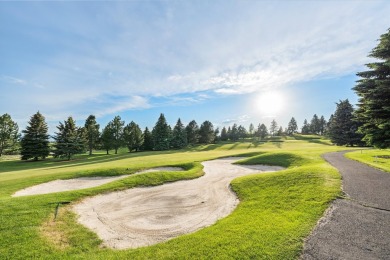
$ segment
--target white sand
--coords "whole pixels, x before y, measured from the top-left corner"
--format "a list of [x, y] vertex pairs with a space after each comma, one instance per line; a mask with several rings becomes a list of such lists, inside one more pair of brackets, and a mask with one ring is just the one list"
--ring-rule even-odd
[[183, 171], [183, 169], [179, 167], [160, 167], [156, 168], [148, 169], [143, 171], [137, 172], [131, 175], [127, 175], [104, 177], [87, 177], [79, 178], [64, 180], [57, 180], [44, 183], [26, 188], [16, 192], [11, 196], [13, 197], [33, 195], [54, 193], [75, 190], [84, 189], [99, 186], [111, 182], [125, 178], [137, 174], [141, 174], [150, 172], [165, 171]]
[[182, 235], [194, 232], [204, 227], [212, 225], [218, 220], [230, 214], [235, 208], [239, 202], [235, 194], [230, 190], [229, 185], [234, 178], [245, 175], [265, 171], [276, 171], [284, 169], [283, 167], [258, 165], [249, 166], [237, 165], [232, 165], [233, 162], [243, 158], [233, 157], [203, 162], [205, 175], [197, 179], [172, 183], [154, 187], [136, 188], [123, 191], [100, 195], [86, 199], [72, 208], [79, 216], [78, 221], [98, 234], [103, 241], [103, 246], [118, 249], [134, 248], [156, 244]]

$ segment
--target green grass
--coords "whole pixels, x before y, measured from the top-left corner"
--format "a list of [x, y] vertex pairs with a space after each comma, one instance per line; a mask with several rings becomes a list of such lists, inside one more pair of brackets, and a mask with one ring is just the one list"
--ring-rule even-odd
[[[324, 161], [320, 155], [326, 152], [346, 149], [313, 142], [291, 138], [277, 144], [271, 142], [261, 143], [242, 142], [200, 146], [184, 150], [161, 152], [126, 153], [122, 151], [117, 155], [106, 155], [102, 153], [91, 157], [84, 155], [76, 157], [74, 161], [60, 161], [51, 159], [38, 162], [22, 162], [15, 160], [0, 161], [0, 258], [11, 259], [27, 259], [31, 258], [50, 259], [202, 259], [291, 259], [298, 258], [303, 245], [304, 238], [308, 235], [331, 201], [340, 194], [340, 177], [336, 170]], [[185, 235], [157, 245], [137, 249], [117, 251], [100, 247], [100, 240], [95, 234], [77, 223], [76, 218], [65, 206], [60, 209], [57, 221], [53, 222], [55, 205], [59, 201], [69, 201], [74, 203], [88, 196], [140, 186], [157, 185], [178, 180], [196, 178], [203, 174], [201, 161], [223, 157], [244, 155], [249, 157], [238, 162], [242, 164], [258, 163], [285, 166], [286, 170], [278, 172], [252, 175], [235, 179], [232, 183], [232, 187], [242, 201], [234, 212], [213, 225], [192, 234]], [[185, 168], [185, 172], [155, 172], [142, 175], [136, 175], [94, 188], [50, 194], [13, 198], [9, 196], [22, 188], [60, 178], [64, 179], [85, 176], [101, 176], [130, 174], [140, 169], [156, 167], [157, 166], [179, 166]]]
[[363, 149], [358, 151], [346, 153], [345, 156], [348, 158], [367, 164], [376, 168], [381, 169], [390, 173], [390, 150], [388, 149]]

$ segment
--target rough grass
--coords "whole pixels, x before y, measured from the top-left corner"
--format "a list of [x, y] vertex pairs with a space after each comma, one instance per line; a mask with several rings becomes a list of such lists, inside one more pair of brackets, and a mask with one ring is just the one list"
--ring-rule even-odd
[[348, 158], [367, 164], [376, 168], [381, 169], [385, 171], [390, 173], [390, 150], [388, 149], [360, 149], [362, 150], [347, 153], [344, 155]]
[[[303, 241], [330, 203], [340, 193], [340, 177], [336, 170], [329, 165], [319, 156], [323, 153], [338, 150], [338, 148], [304, 140], [287, 140], [277, 145], [272, 143], [258, 144], [243, 142], [201, 146], [179, 151], [156, 152], [110, 155], [81, 156], [69, 162], [50, 160], [33, 163], [28, 163], [10, 160], [0, 162], [0, 257], [6, 259], [139, 259], [291, 259], [298, 258], [303, 245]], [[252, 175], [235, 179], [232, 183], [232, 187], [242, 201], [232, 214], [213, 225], [192, 234], [182, 236], [154, 246], [128, 250], [117, 251], [100, 247], [100, 241], [96, 234], [77, 223], [77, 217], [65, 206], [61, 208], [57, 220], [53, 221], [55, 207], [59, 201], [68, 201], [74, 203], [85, 197], [116, 190], [121, 190], [139, 186], [158, 185], [176, 180], [196, 178], [203, 174], [201, 161], [240, 154], [251, 157], [240, 162], [250, 164], [256, 163], [278, 165], [289, 168], [281, 172]], [[83, 176], [100, 176], [130, 174], [141, 169], [158, 166], [181, 166], [187, 171], [179, 172], [153, 172], [141, 175], [136, 175], [94, 188], [50, 194], [12, 198], [9, 196], [21, 188], [60, 178], [71, 178]]]

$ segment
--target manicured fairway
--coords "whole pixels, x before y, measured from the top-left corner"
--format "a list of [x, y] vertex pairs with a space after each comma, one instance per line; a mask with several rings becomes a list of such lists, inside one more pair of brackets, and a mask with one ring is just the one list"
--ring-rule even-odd
[[390, 150], [388, 149], [369, 149], [371, 150], [365, 149], [363, 149], [358, 151], [347, 153], [345, 156], [348, 158], [367, 164], [376, 168], [377, 168], [381, 169], [390, 173]]
[[[35, 258], [52, 259], [76, 258], [85, 259], [116, 259], [120, 258], [137, 259], [183, 259], [187, 258], [202, 259], [218, 258], [292, 259], [299, 257], [303, 244], [303, 239], [308, 235], [331, 201], [340, 194], [340, 177], [337, 171], [320, 157], [322, 153], [346, 149], [309, 139], [299, 140], [289, 138], [276, 142], [259, 143], [243, 142], [202, 146], [191, 149], [174, 151], [108, 155], [100, 154], [90, 157], [84, 155], [71, 162], [60, 162], [51, 159], [41, 162], [0, 161], [0, 256], [4, 258], [17, 259]], [[61, 206], [56, 221], [53, 221], [55, 209], [58, 202], [66, 202], [75, 203], [85, 197], [107, 192], [140, 186], [157, 185], [182, 179], [196, 178], [203, 175], [201, 161], [234, 155], [248, 156], [238, 163], [280, 165], [288, 168], [282, 172], [259, 174], [238, 178], [232, 181], [232, 187], [242, 202], [232, 214], [213, 225], [194, 233], [173, 239], [167, 242], [148, 247], [118, 251], [100, 247], [101, 242], [95, 234], [76, 222], [76, 216], [67, 209], [68, 204]], [[48, 181], [85, 176], [109, 176], [133, 173], [142, 169], [159, 166], [176, 166], [184, 168], [186, 172], [153, 172], [141, 175], [136, 175], [94, 188], [59, 193], [11, 198], [17, 190]]]

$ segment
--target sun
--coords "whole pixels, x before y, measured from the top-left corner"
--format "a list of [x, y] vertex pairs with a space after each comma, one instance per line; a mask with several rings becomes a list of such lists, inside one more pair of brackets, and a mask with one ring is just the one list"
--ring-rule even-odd
[[283, 94], [280, 93], [275, 91], [270, 91], [263, 93], [259, 94], [255, 100], [255, 105], [259, 113], [265, 116], [275, 116], [277, 115], [283, 110], [285, 102]]

